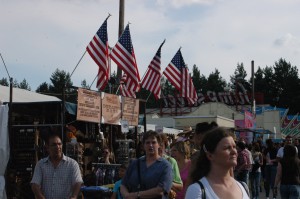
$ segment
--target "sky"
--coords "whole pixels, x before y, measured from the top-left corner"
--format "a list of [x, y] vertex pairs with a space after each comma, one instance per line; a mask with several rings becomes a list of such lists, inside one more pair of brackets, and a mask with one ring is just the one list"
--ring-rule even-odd
[[[251, 61], [254, 61], [255, 71], [259, 67], [273, 66], [281, 57], [294, 66], [300, 67], [300, 26], [298, 22], [300, 18], [300, 0], [254, 0], [250, 1], [240, 0], [125, 0], [125, 26], [130, 22], [130, 30], [140, 76], [143, 77], [148, 66], [162, 41], [166, 39], [161, 55], [162, 71], [164, 70], [180, 47], [184, 60], [191, 72], [194, 64], [199, 68], [201, 74], [207, 77], [217, 69], [222, 77], [228, 82], [238, 63], [243, 63], [248, 75], [245, 79], [251, 79]], [[107, 16], [112, 15], [108, 20], [108, 40], [111, 47], [115, 45], [118, 38], [119, 16], [119, 0], [0, 0], [0, 51], [8, 70], [9, 75], [20, 82], [25, 78], [33, 91], [43, 82], [51, 83], [50, 78], [53, 72], [57, 69], [71, 73], [75, 69], [71, 77], [74, 86], [81, 86], [81, 81], [85, 80], [91, 85], [99, 69], [87, 52], [84, 56], [86, 47]], [[8, 78], [4, 65], [0, 59], [0, 78]], [[112, 64], [112, 72], [117, 70], [116, 64]], [[96, 90], [95, 82], [90, 89]]]

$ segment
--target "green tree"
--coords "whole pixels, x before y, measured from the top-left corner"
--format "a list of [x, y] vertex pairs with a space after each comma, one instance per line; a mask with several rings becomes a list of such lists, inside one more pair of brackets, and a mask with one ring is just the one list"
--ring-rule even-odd
[[12, 85], [13, 83], [13, 87], [18, 88], [19, 86], [19, 84], [17, 80], [15, 79], [14, 78]]
[[0, 85], [5, 86], [9, 86], [9, 82], [8, 82], [7, 78], [2, 78], [0, 81]]
[[23, 81], [20, 82], [18, 86], [18, 87], [22, 89], [29, 90], [30, 92], [31, 88], [25, 78], [24, 77]]
[[196, 65], [194, 63], [192, 71], [192, 78], [194, 86], [196, 90], [197, 91], [201, 89], [201, 85], [200, 83], [201, 79], [200, 75], [200, 71]]
[[65, 89], [65, 99], [66, 101], [76, 103], [77, 96], [76, 89], [72, 88], [73, 84], [70, 78], [70, 74], [66, 72], [63, 70], [56, 69], [54, 73], [53, 72], [50, 78], [51, 83], [49, 86], [49, 93], [61, 99], [63, 99], [63, 89]]
[[274, 92], [276, 93], [275, 104], [276, 105], [280, 107], [284, 107], [285, 108], [290, 107], [290, 109], [298, 109], [299, 105], [299, 99], [295, 97], [300, 95], [300, 83], [298, 75], [298, 70], [296, 66], [292, 66], [291, 63], [285, 61], [284, 59], [280, 58], [278, 62], [275, 62], [274, 69], [273, 83], [274, 87]]
[[85, 79], [81, 81], [81, 87], [86, 89], [90, 89], [90, 87], [87, 83]]
[[38, 86], [36, 90], [36, 92], [46, 94], [50, 93], [49, 92], [49, 84], [45, 82], [44, 82]]
[[226, 80], [225, 80], [221, 77], [220, 73], [216, 68], [215, 71], [210, 74], [207, 79], [207, 83], [206, 88], [208, 90], [210, 90], [218, 92], [224, 91], [224, 87], [226, 86]]
[[237, 81], [242, 84], [244, 85], [246, 81], [247, 82], [246, 78], [247, 76], [247, 72], [245, 70], [244, 65], [243, 63], [242, 63], [239, 64], [238, 62], [237, 67], [234, 72], [234, 75], [231, 75], [230, 78], [230, 83], [228, 83], [232, 86], [236, 86], [234, 85], [238, 82]]

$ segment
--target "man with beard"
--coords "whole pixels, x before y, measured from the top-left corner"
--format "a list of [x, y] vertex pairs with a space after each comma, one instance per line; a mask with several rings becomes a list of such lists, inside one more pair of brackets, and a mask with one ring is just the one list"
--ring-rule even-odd
[[62, 152], [62, 141], [58, 135], [51, 134], [48, 138], [46, 144], [46, 148], [50, 156], [40, 160], [35, 167], [34, 174], [31, 182], [31, 186], [36, 199], [61, 199], [65, 198], [70, 199], [76, 199], [83, 181], [81, 175], [78, 163], [74, 160], [66, 156]]

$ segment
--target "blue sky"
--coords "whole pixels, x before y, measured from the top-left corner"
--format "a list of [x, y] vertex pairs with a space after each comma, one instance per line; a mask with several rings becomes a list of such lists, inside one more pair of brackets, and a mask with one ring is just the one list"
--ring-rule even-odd
[[[162, 71], [166, 67], [180, 47], [185, 61], [190, 69], [195, 64], [199, 67], [201, 74], [207, 76], [217, 68], [223, 78], [229, 81], [229, 77], [233, 74], [238, 62], [243, 63], [250, 79], [251, 61], [255, 61], [255, 71], [259, 67], [271, 66], [282, 57], [295, 66], [300, 66], [300, 27], [297, 22], [300, 17], [300, 1], [294, 0], [254, 0], [250, 1], [238, 0], [125, 0], [125, 25], [130, 22], [130, 29], [140, 75], [142, 77], [161, 42], [166, 38], [166, 42], [162, 49]], [[71, 73], [84, 52], [86, 47], [108, 14], [112, 14], [108, 21], [108, 34], [110, 46], [114, 46], [117, 41], [119, 13], [119, 0], [0, 0], [0, 51], [5, 61], [11, 76], [20, 82], [25, 78], [34, 91], [40, 83], [46, 82], [50, 84], [50, 77], [56, 68]], [[87, 53], [72, 76], [74, 86], [80, 86], [80, 82], [85, 78], [90, 85], [97, 73], [97, 66]], [[0, 78], [8, 76], [1, 61], [0, 66]], [[111, 70], [116, 70], [114, 63]], [[96, 89], [94, 83], [91, 89]]]

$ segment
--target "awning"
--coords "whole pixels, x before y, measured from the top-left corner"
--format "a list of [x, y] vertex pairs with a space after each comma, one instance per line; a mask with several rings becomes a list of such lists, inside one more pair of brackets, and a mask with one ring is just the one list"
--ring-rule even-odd
[[261, 135], [268, 134], [275, 134], [275, 133], [269, 130], [261, 128], [252, 129], [246, 128], [235, 128], [234, 131], [239, 132], [252, 132], [256, 134], [263, 134]]

